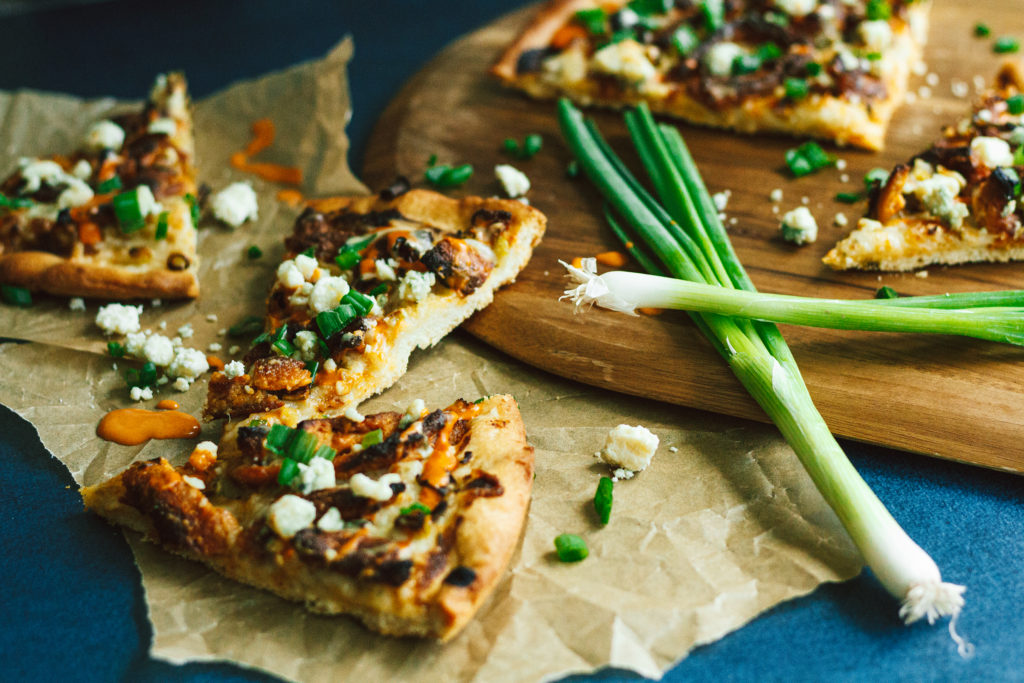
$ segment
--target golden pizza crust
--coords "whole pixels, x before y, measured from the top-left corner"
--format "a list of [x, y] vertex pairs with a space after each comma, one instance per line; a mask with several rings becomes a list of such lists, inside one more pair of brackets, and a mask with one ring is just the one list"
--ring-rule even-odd
[[646, 101], [652, 111], [702, 125], [729, 129], [743, 133], [770, 132], [830, 139], [841, 145], [847, 144], [874, 150], [882, 150], [888, 124], [896, 108], [902, 103], [912, 65], [919, 61], [927, 32], [929, 3], [923, 2], [908, 8], [909, 21], [893, 34], [893, 42], [884, 52], [886, 97], [869, 103], [844, 97], [813, 95], [801, 101], [779, 106], [777, 96], [753, 96], [745, 98], [740, 105], [718, 109], [710, 108], [681, 89], [673, 88], [660, 92], [621, 91], [614, 96], [602, 95], [600, 86], [589, 78], [568, 86], [546, 81], [534, 73], [518, 74], [517, 69], [518, 58], [527, 50], [547, 47], [554, 35], [578, 10], [595, 6], [593, 0], [550, 0], [541, 10], [533, 22], [501, 56], [490, 71], [508, 86], [517, 88], [538, 99], [552, 99], [564, 95], [583, 105], [620, 109]]
[[[269, 554], [227, 509], [212, 505], [205, 492], [192, 487], [164, 460], [142, 464], [146, 475], [133, 480], [145, 482], [147, 496], [159, 501], [159, 505], [147, 504], [140, 510], [127, 503], [126, 472], [96, 486], [81, 488], [84, 506], [111, 522], [131, 528], [170, 551], [204, 563], [228, 577], [270, 591], [282, 597], [305, 603], [308, 608], [319, 613], [353, 615], [375, 630], [391, 635], [414, 635], [449, 640], [465, 626], [499, 582], [517, 544], [526, 515], [533, 478], [533, 449], [527, 442], [521, 417], [512, 396], [494, 396], [483, 401], [470, 424], [467, 449], [473, 451], [472, 466], [500, 483], [501, 495], [477, 496], [462, 490], [452, 498], [455, 538], [444, 559], [444, 566], [436, 568], [428, 582], [420, 582], [416, 572], [399, 586], [355, 579], [300, 557], [298, 553]], [[476, 574], [471, 583], [463, 586], [444, 583], [444, 577], [455, 567], [466, 567]], [[426, 561], [426, 550], [415, 561]]]

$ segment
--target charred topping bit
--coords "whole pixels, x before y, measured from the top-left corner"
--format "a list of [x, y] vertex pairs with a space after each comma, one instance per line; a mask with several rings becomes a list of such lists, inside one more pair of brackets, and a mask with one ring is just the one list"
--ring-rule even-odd
[[466, 587], [472, 585], [476, 579], [476, 572], [472, 569], [461, 565], [454, 568], [444, 579], [444, 583], [455, 586], [462, 587]]
[[381, 200], [389, 201], [393, 200], [409, 191], [412, 187], [409, 181], [404, 175], [399, 175], [389, 186], [380, 192]]
[[178, 253], [173, 253], [167, 259], [167, 269], [174, 271], [179, 271], [186, 270], [190, 265], [190, 261], [184, 254]]

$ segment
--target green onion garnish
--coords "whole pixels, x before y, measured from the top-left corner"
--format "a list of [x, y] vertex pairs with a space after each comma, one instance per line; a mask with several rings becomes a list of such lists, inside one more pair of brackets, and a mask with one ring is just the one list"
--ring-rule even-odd
[[165, 211], [160, 213], [157, 220], [157, 224], [155, 232], [155, 240], [162, 240], [167, 237], [169, 224], [169, 212]]
[[279, 327], [273, 332], [272, 339], [275, 341], [284, 339], [287, 337], [288, 329], [287, 323]]
[[529, 159], [536, 155], [541, 149], [543, 144], [543, 140], [541, 134], [529, 134], [524, 138], [524, 142], [521, 150], [520, 157], [522, 159]]
[[403, 516], [415, 513], [421, 513], [424, 515], [428, 515], [431, 513], [431, 509], [424, 504], [419, 502], [416, 502], [400, 509], [400, 515]]
[[251, 245], [247, 250], [247, 255], [250, 260], [254, 260], [258, 259], [262, 257], [263, 253], [262, 249], [256, 245]]
[[306, 361], [305, 366], [306, 370], [310, 373], [311, 377], [315, 379], [316, 376], [319, 369], [320, 362], [316, 360]]
[[425, 179], [432, 185], [438, 188], [444, 188], [457, 186], [466, 182], [473, 175], [473, 167], [469, 164], [464, 164], [459, 166], [453, 167], [446, 165], [433, 166], [426, 171], [424, 175]]
[[1020, 94], [1016, 94], [1007, 98], [1006, 101], [1008, 112], [1013, 115], [1018, 115], [1024, 113], [1024, 95]]
[[606, 31], [607, 16], [604, 10], [600, 8], [595, 8], [576, 11], [575, 18], [591, 35], [603, 35]]
[[613, 500], [613, 482], [611, 478], [602, 475], [599, 481], [595, 494], [593, 502], [595, 510], [602, 524], [608, 524], [611, 512]]
[[579, 166], [578, 161], [574, 159], [569, 162], [566, 166], [565, 172], [566, 176], [573, 179], [578, 177], [579, 173]]
[[564, 533], [555, 538], [554, 542], [558, 558], [562, 562], [580, 562], [589, 555], [587, 546], [583, 539], [576, 535]]
[[299, 254], [309, 258], [315, 258], [315, 246], [309, 246]]
[[373, 288], [370, 292], [370, 296], [377, 296], [384, 293], [388, 291], [389, 286], [386, 282], [382, 282]]
[[815, 62], [808, 62], [805, 68], [808, 76], [813, 77], [820, 75], [822, 68], [822, 64]]
[[755, 72], [762, 66], [762, 60], [755, 54], [738, 55], [732, 60], [731, 71], [732, 75], [742, 75]]
[[361, 441], [361, 446], [364, 448], [372, 446], [381, 443], [383, 440], [383, 435], [382, 430], [378, 428], [364, 435]]
[[772, 42], [768, 42], [759, 46], [756, 52], [757, 56], [762, 62], [766, 62], [775, 60], [782, 56], [783, 52], [781, 48], [776, 44]]
[[340, 323], [343, 328], [360, 315], [354, 305], [347, 303], [341, 303], [333, 310], [339, 317]]
[[710, 34], [723, 27], [725, 16], [724, 4], [723, 0], [703, 0], [700, 7], [701, 13], [703, 17], [706, 29]]
[[1019, 41], [1016, 38], [1007, 36], [1003, 36], [996, 39], [996, 40], [993, 44], [993, 51], [1000, 54], [1015, 53], [1019, 51], [1020, 47]]
[[316, 323], [322, 338], [326, 340], [344, 328], [345, 324], [341, 320], [337, 312], [333, 311], [325, 311], [318, 314], [316, 318]]
[[32, 296], [28, 289], [11, 285], [0, 285], [0, 297], [8, 304], [24, 308], [32, 306]]
[[192, 223], [194, 228], [198, 228], [200, 217], [200, 209], [197, 197], [191, 193], [187, 193], [184, 197], [184, 199], [189, 206]]
[[807, 97], [809, 93], [809, 87], [807, 81], [804, 79], [790, 77], [785, 79], [784, 83], [785, 93], [787, 98], [793, 100], [798, 100]]
[[365, 315], [371, 311], [374, 305], [374, 300], [371, 298], [351, 288], [341, 299], [342, 303], [351, 305], [359, 315]]
[[277, 480], [280, 485], [285, 486], [290, 486], [292, 482], [299, 472], [298, 463], [290, 458], [284, 458], [282, 461]]
[[245, 426], [252, 427], [265, 426], [268, 422], [264, 419], [260, 418], [252, 418]]
[[874, 168], [865, 173], [864, 180], [865, 185], [870, 186], [875, 183], [884, 184], [888, 181], [889, 173], [885, 168]]
[[272, 342], [271, 347], [278, 353], [284, 356], [290, 356], [295, 353], [295, 348], [293, 344], [286, 339], [279, 339]]
[[275, 424], [271, 426], [265, 441], [265, 448], [276, 455], [284, 455], [286, 446], [293, 430], [285, 425], [281, 424]]
[[109, 355], [114, 358], [123, 358], [126, 352], [125, 347], [121, 343], [114, 341], [107, 342], [107, 347]]
[[361, 259], [360, 252], [347, 246], [343, 246], [339, 251], [338, 255], [335, 257], [335, 261], [341, 270], [348, 270], [354, 267], [360, 262]]
[[796, 148], [787, 150], [785, 157], [786, 163], [793, 175], [799, 177], [812, 173], [834, 164], [835, 160], [823, 150], [819, 144], [813, 141], [809, 141]]
[[695, 31], [688, 25], [682, 24], [672, 33], [671, 40], [672, 45], [680, 56], [687, 56], [695, 50], [699, 44], [700, 40]]
[[318, 449], [319, 445], [317, 437], [311, 433], [300, 429], [292, 430], [291, 437], [286, 446], [286, 457], [293, 459], [297, 462], [308, 463]]
[[840, 192], [835, 195], [835, 200], [844, 203], [851, 204], [856, 203], [867, 197], [866, 194], [861, 192]]
[[123, 185], [119, 176], [115, 175], [110, 178], [100, 183], [97, 187], [97, 194], [103, 194], [117, 190], [122, 189]]
[[18, 209], [31, 207], [34, 203], [31, 199], [15, 197], [11, 198], [0, 193], [0, 208], [5, 208]]
[[777, 11], [769, 11], [764, 14], [764, 20], [768, 23], [783, 27], [789, 26], [790, 22], [788, 15]]
[[331, 447], [326, 445], [322, 445], [313, 453], [313, 458], [322, 458], [328, 460], [332, 460], [337, 455], [337, 451]]
[[116, 195], [112, 198], [112, 203], [121, 231], [126, 234], [138, 231], [145, 226], [145, 217], [141, 210], [138, 197], [138, 188]]
[[876, 299], [894, 299], [899, 297], [899, 294], [892, 288], [888, 286], [883, 286], [876, 291], [875, 296]]
[[991, 33], [991, 29], [985, 24], [979, 22], [975, 24], [973, 33], [977, 37], [988, 37]]
[[868, 0], [866, 7], [866, 18], [871, 21], [878, 20], [887, 20], [891, 18], [891, 9], [888, 0]]
[[129, 387], [138, 387], [142, 388], [151, 387], [156, 384], [157, 376], [157, 370], [154, 363], [148, 361], [139, 368], [130, 368], [124, 372], [124, 376], [125, 380]]
[[648, 16], [664, 14], [670, 11], [674, 5], [674, 0], [631, 0], [627, 6], [639, 15], [644, 16]]
[[257, 316], [249, 316], [228, 328], [228, 335], [232, 337], [248, 336], [260, 331], [263, 326], [262, 319]]
[[436, 154], [431, 154], [428, 159], [427, 164], [428, 167], [434, 166], [437, 162], [438, 160], [438, 155]]
[[519, 152], [519, 145], [518, 141], [513, 138], [506, 138], [503, 142], [503, 150], [508, 154], [514, 156], [518, 156]]

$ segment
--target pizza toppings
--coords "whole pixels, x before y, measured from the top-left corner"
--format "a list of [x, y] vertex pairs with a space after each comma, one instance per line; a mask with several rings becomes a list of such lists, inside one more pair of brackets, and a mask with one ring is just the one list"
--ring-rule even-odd
[[238, 227], [247, 221], [258, 219], [258, 203], [256, 194], [251, 184], [247, 182], [235, 182], [213, 195], [210, 199], [210, 207], [215, 218], [232, 227]]
[[506, 194], [510, 197], [514, 198], [524, 196], [530, 189], [531, 185], [528, 177], [522, 172], [510, 165], [506, 164], [495, 165], [495, 174], [502, 186]]
[[267, 518], [268, 525], [280, 536], [285, 539], [291, 539], [301, 530], [311, 526], [316, 516], [316, 506], [308, 500], [292, 494], [286, 494], [270, 505]]
[[814, 242], [817, 238], [818, 225], [807, 207], [802, 206], [785, 213], [780, 224], [780, 231], [784, 240], [798, 245], [802, 245]]
[[599, 453], [600, 459], [611, 466], [617, 468], [616, 476], [619, 469], [631, 473], [621, 478], [630, 478], [633, 473], [644, 470], [649, 465], [658, 446], [659, 441], [658, 437], [642, 426], [632, 426], [621, 424], [611, 430], [607, 435], [604, 446]]

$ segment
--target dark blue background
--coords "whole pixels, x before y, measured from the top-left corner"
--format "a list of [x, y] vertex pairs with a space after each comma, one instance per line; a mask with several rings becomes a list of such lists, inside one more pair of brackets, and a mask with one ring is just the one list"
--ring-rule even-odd
[[[1024, 559], [1022, 553], [1021, 478], [851, 443], [846, 445], [853, 461], [907, 531], [934, 556], [947, 579], [970, 586], [960, 628], [978, 647], [971, 661], [959, 659], [943, 625], [903, 627], [896, 617], [896, 605], [868, 574], [841, 585], [824, 586], [809, 597], [786, 603], [721, 641], [699, 649], [666, 676], [666, 680], [853, 680], [1024, 680]], [[183, 67], [198, 98], [232, 82], [323, 55], [346, 32], [355, 37], [356, 55], [350, 70], [354, 115], [349, 131], [353, 144], [351, 166], [357, 170], [374, 121], [407, 78], [446, 43], [511, 9], [517, 3], [497, 0], [438, 0], [428, 3], [400, 0], [179, 2], [112, 2], [12, 17], [0, 20], [0, 89], [35, 88], [92, 96], [139, 97], [157, 71]], [[0, 563], [0, 680], [267, 681], [267, 677], [228, 665], [171, 666], [146, 656], [150, 633], [137, 572], [121, 533], [83, 512], [70, 475], [44, 452], [32, 428], [5, 409], [0, 409]], [[622, 672], [604, 672], [600, 677], [630, 677]]]

